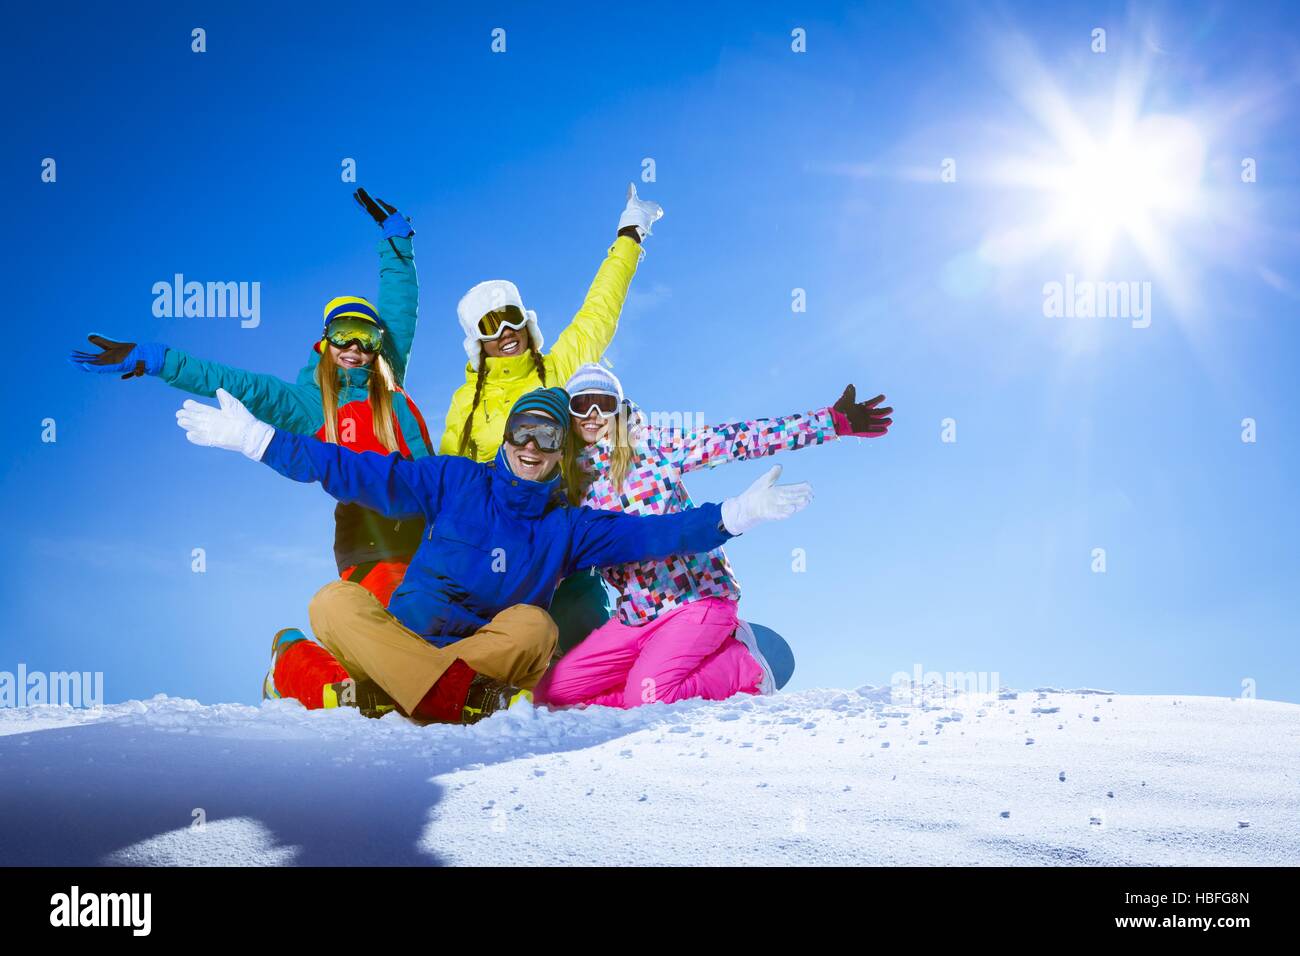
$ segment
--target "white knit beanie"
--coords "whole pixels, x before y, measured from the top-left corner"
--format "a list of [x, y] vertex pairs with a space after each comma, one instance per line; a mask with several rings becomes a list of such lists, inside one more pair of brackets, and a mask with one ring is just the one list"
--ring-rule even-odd
[[565, 389], [571, 396], [583, 393], [594, 392], [616, 396], [621, 403], [624, 397], [620, 380], [607, 368], [597, 363], [585, 363], [577, 369], [565, 385]]
[[518, 308], [527, 319], [527, 329], [533, 346], [538, 352], [542, 351], [544, 342], [535, 312], [524, 309], [521, 297], [516, 286], [510, 280], [486, 280], [471, 288], [461, 299], [457, 307], [459, 322], [465, 334], [464, 347], [471, 367], [477, 370], [482, 341], [478, 328], [478, 322], [485, 314], [511, 306]]

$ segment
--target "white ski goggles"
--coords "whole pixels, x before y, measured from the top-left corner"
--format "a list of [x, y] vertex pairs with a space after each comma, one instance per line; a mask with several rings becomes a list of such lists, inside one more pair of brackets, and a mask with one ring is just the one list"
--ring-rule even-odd
[[617, 396], [602, 392], [585, 392], [572, 395], [569, 401], [569, 411], [572, 416], [579, 419], [587, 419], [594, 408], [602, 418], [612, 418], [617, 414], [620, 402]]

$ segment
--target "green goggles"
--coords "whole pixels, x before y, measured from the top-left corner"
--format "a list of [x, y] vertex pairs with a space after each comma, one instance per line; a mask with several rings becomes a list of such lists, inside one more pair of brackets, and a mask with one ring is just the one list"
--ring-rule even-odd
[[354, 344], [363, 352], [376, 353], [380, 351], [383, 345], [384, 329], [373, 322], [353, 317], [340, 317], [330, 322], [325, 328], [324, 337], [333, 345], [343, 350]]
[[510, 417], [506, 425], [504, 436], [506, 441], [513, 446], [523, 448], [532, 440], [541, 452], [548, 453], [559, 451], [563, 446], [565, 435], [565, 428], [551, 418], [522, 413]]

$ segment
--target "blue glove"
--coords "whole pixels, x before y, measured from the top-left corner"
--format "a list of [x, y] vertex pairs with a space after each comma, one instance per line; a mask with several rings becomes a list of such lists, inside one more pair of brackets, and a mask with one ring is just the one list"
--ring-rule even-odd
[[414, 235], [414, 231], [409, 220], [400, 213], [395, 211], [384, 220], [381, 224], [385, 238], [390, 239], [399, 237], [408, 238]]
[[383, 230], [384, 238], [389, 239], [400, 237], [407, 238], [415, 234], [409, 220], [400, 214], [394, 206], [382, 200], [372, 198], [364, 188], [358, 188], [353, 195], [358, 204]]
[[98, 353], [75, 351], [68, 357], [71, 363], [84, 371], [102, 373], [124, 373], [121, 377], [125, 379], [146, 374], [157, 375], [162, 372], [167, 347], [160, 343], [142, 343], [118, 342], [93, 333], [88, 338], [91, 344], [102, 350]]

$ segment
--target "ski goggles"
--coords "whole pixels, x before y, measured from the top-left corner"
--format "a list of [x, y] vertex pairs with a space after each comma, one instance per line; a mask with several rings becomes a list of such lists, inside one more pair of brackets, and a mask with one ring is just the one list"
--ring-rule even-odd
[[563, 446], [566, 430], [562, 425], [547, 417], [523, 413], [511, 417], [507, 422], [504, 436], [506, 441], [516, 447], [523, 448], [532, 440], [541, 452], [548, 453], [559, 451]]
[[505, 329], [519, 330], [525, 327], [527, 323], [527, 317], [517, 306], [506, 306], [502, 309], [491, 311], [482, 316], [478, 323], [479, 339], [490, 340], [498, 338], [502, 335]]
[[330, 322], [325, 328], [324, 337], [332, 344], [341, 349], [345, 349], [355, 343], [363, 352], [372, 353], [380, 352], [383, 342], [383, 329], [373, 322], [353, 317], [341, 317]]
[[572, 395], [569, 401], [569, 411], [572, 416], [579, 419], [586, 419], [594, 408], [602, 418], [610, 418], [616, 415], [619, 407], [619, 400], [617, 396], [601, 392], [585, 392]]

